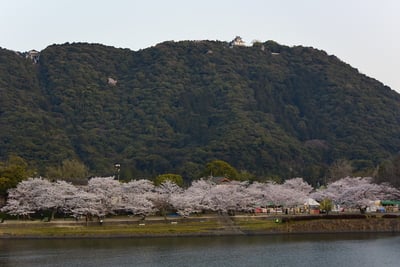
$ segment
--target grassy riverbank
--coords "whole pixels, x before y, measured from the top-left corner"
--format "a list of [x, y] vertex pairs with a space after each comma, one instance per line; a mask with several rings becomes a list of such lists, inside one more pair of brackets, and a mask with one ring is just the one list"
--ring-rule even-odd
[[201, 236], [224, 235], [245, 235], [268, 234], [307, 233], [365, 232], [400, 232], [400, 218], [396, 216], [389, 218], [378, 216], [353, 217], [335, 216], [327, 217], [321, 216], [301, 217], [303, 216], [277, 218], [257, 216], [214, 216], [210, 217], [176, 218], [173, 219], [150, 218], [144, 222], [132, 219], [106, 219], [102, 224], [98, 221], [88, 222], [78, 222], [71, 220], [54, 220], [50, 222], [9, 220], [0, 224], [0, 238], [74, 238], [109, 237], [143, 237], [166, 236]]
[[165, 222], [156, 222], [148, 224], [129, 224], [122, 222], [109, 224], [105, 223], [103, 225], [97, 224], [96, 225], [90, 224], [88, 226], [80, 224], [65, 224], [57, 222], [55, 223], [28, 223], [21, 225], [9, 223], [9, 226], [0, 228], [0, 237], [16, 237], [14, 238], [23, 237], [94, 237], [141, 236], [186, 235], [198, 235], [205, 234], [221, 230], [222, 226], [215, 221], [206, 221], [202, 222], [189, 222], [172, 224]]

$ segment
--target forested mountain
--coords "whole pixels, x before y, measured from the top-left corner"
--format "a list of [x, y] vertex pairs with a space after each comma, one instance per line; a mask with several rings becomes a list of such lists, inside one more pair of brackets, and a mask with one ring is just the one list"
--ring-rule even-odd
[[47, 167], [57, 165], [66, 159], [78, 159], [88, 166], [91, 174], [104, 175], [113, 173], [114, 162], [121, 163], [121, 175], [130, 178], [152, 177], [162, 173], [179, 173], [187, 180], [199, 177], [206, 163], [216, 159], [224, 160], [239, 170], [246, 170], [260, 178], [278, 176], [284, 178], [301, 176], [312, 183], [327, 176], [327, 170], [335, 161], [344, 159], [351, 163], [356, 172], [370, 172], [382, 162], [400, 151], [400, 95], [377, 81], [362, 74], [336, 57], [317, 49], [299, 46], [291, 47], [280, 45], [273, 41], [255, 43], [251, 46], [231, 46], [228, 42], [212, 41], [184, 41], [180, 42], [165, 42], [149, 48], [137, 51], [83, 43], [52, 45], [40, 52], [39, 61], [33, 62], [26, 54], [0, 49], [0, 157], [4, 160], [11, 154], [18, 154], [44, 174]]

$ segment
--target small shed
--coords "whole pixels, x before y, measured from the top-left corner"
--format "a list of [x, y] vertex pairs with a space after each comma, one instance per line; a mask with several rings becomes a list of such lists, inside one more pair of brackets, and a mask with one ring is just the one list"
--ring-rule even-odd
[[320, 205], [317, 201], [311, 198], [310, 198], [306, 199], [306, 200], [304, 204], [306, 206], [315, 206], [319, 207]]
[[311, 198], [308, 198], [304, 203], [304, 205], [306, 209], [311, 214], [319, 214], [320, 212], [320, 204], [315, 200]]

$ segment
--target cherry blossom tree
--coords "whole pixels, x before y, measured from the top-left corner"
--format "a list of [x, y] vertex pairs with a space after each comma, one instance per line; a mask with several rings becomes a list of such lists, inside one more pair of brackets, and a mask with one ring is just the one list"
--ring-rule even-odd
[[87, 188], [87, 192], [96, 195], [100, 201], [102, 205], [102, 210], [100, 213], [105, 215], [112, 214], [117, 210], [118, 210], [122, 201], [122, 190], [121, 183], [112, 177], [94, 177], [89, 180]]
[[283, 187], [289, 189], [296, 191], [303, 194], [307, 197], [313, 190], [314, 188], [309, 184], [302, 179], [304, 178], [294, 178], [286, 180], [283, 184]]
[[6, 212], [12, 215], [28, 217], [32, 214], [41, 209], [40, 202], [38, 204], [38, 199], [42, 198], [42, 196], [47, 194], [50, 190], [51, 184], [49, 181], [41, 178], [30, 178], [27, 180], [25, 180], [19, 183], [16, 188], [10, 189], [8, 192], [8, 198], [7, 203], [2, 209], [3, 212]]
[[70, 183], [62, 180], [51, 183], [45, 183], [46, 187], [43, 186], [40, 192], [36, 194], [35, 199], [36, 204], [39, 210], [47, 210], [51, 211], [51, 219], [55, 219], [54, 218], [55, 213], [59, 211], [65, 213], [66, 203], [67, 199], [73, 198], [76, 196], [77, 188]]
[[0, 210], [13, 215], [29, 217], [33, 213], [40, 211], [51, 211], [53, 217], [56, 212], [63, 212], [77, 218], [84, 216], [87, 220], [92, 216], [102, 217], [120, 211], [127, 212], [145, 217], [158, 211], [165, 215], [168, 210], [176, 210], [180, 215], [184, 216], [208, 210], [223, 213], [233, 213], [237, 211], [248, 211], [258, 207], [273, 205], [287, 207], [293, 207], [304, 203], [305, 199], [311, 197], [319, 201], [328, 199], [345, 207], [364, 209], [370, 201], [386, 199], [400, 199], [400, 191], [387, 184], [375, 184], [371, 177], [344, 178], [328, 184], [326, 188], [313, 191], [312, 187], [301, 178], [288, 179], [282, 184], [271, 182], [262, 183], [258, 182], [251, 183], [235, 181], [219, 184], [204, 179], [193, 181], [190, 187], [185, 190], [168, 180], [156, 187], [150, 180], [135, 180], [122, 184], [111, 177], [96, 177], [91, 179], [86, 187], [73, 185], [64, 181], [51, 182], [41, 178], [32, 178], [20, 182], [17, 187], [9, 190], [9, 195], [6, 205]]
[[183, 216], [187, 216], [193, 213], [199, 213], [205, 210], [209, 210], [210, 209], [205, 200], [209, 194], [211, 188], [216, 185], [208, 180], [200, 179], [201, 180], [196, 180], [192, 182], [191, 186], [185, 190], [182, 194], [172, 196], [171, 201], [172, 205], [177, 209], [177, 213]]
[[64, 181], [59, 181], [52, 183], [46, 179], [38, 178], [30, 178], [20, 183], [19, 183], [15, 189], [9, 191], [9, 195], [6, 206], [2, 210], [14, 215], [20, 215], [27, 216], [38, 211], [51, 211], [51, 218], [54, 218], [54, 214], [58, 211], [65, 212], [66, 205], [66, 201], [71, 198], [75, 198], [77, 188], [71, 184]]
[[133, 214], [141, 216], [143, 220], [148, 215], [155, 213], [156, 210], [152, 201], [154, 198], [155, 192], [155, 188], [152, 182], [148, 180], [143, 179], [139, 180], [134, 180], [127, 183], [123, 184], [122, 189], [122, 200], [120, 204], [120, 209]]
[[310, 195], [317, 200], [327, 199], [331, 199], [335, 204], [339, 204], [345, 207], [352, 208], [360, 208], [360, 210], [365, 209], [368, 204], [372, 201], [386, 199], [396, 199], [400, 197], [400, 191], [397, 189], [387, 184], [377, 184], [373, 183], [373, 178], [369, 177], [347, 177], [336, 181], [327, 185], [326, 189], [318, 190]]
[[184, 190], [174, 183], [168, 180], [167, 180], [155, 188], [155, 193], [152, 200], [155, 207], [160, 211], [162, 215], [166, 218], [166, 214], [167, 210], [169, 210], [173, 208], [172, 202], [172, 197], [181, 194]]
[[301, 178], [295, 178], [293, 179], [287, 180], [282, 184], [278, 184], [274, 182], [270, 182], [264, 183], [255, 182], [248, 186], [247, 191], [248, 191], [248, 195], [252, 202], [254, 207], [264, 207], [272, 205], [279, 206], [294, 207], [298, 205], [303, 204], [305, 199], [308, 198], [309, 193], [314, 189]]
[[232, 182], [220, 184], [213, 186], [204, 200], [204, 202], [210, 210], [221, 212], [219, 213], [233, 212], [241, 210], [247, 210], [249, 205], [247, 192], [246, 190], [247, 182], [242, 182], [232, 181]]
[[138, 180], [132, 180], [129, 182], [128, 183], [124, 183], [122, 187], [123, 187], [124, 192], [128, 194], [141, 194], [145, 193], [154, 192], [155, 188], [155, 187], [152, 181], [145, 179], [142, 179]]
[[254, 182], [248, 186], [246, 190], [247, 190], [247, 194], [250, 199], [248, 200], [252, 203], [253, 207], [265, 207], [270, 205], [275, 202], [274, 201], [271, 191], [272, 191], [272, 186], [273, 186], [271, 182], [266, 183]]
[[81, 217], [85, 217], [87, 223], [92, 216], [102, 217], [106, 215], [105, 212], [101, 197], [98, 196], [93, 193], [89, 193], [82, 189], [78, 189], [76, 193], [75, 197], [66, 200], [65, 210], [69, 213], [74, 217], [78, 219]]
[[281, 203], [288, 207], [293, 207], [304, 204], [305, 200], [309, 197], [309, 195], [313, 189], [313, 187], [307, 183], [301, 178], [295, 178], [286, 180], [283, 184], [278, 186], [278, 191]]

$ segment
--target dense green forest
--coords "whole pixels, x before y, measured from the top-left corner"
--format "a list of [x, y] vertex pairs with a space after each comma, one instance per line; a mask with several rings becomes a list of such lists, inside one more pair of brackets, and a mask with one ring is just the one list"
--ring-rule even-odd
[[34, 62], [23, 53], [0, 49], [0, 159], [5, 162], [10, 155], [18, 155], [41, 175], [47, 175], [50, 168], [57, 168], [66, 160], [74, 160], [84, 164], [89, 175], [114, 175], [114, 163], [120, 163], [121, 179], [154, 177], [166, 173], [180, 174], [186, 181], [202, 176], [207, 163], [218, 159], [229, 163], [241, 174], [258, 179], [286, 179], [292, 177], [301, 177], [313, 184], [325, 181], [331, 176], [333, 167], [342, 168], [339, 162], [349, 165], [351, 174], [370, 175], [378, 173], [378, 168], [383, 162], [388, 170], [388, 162], [400, 152], [400, 95], [380, 82], [366, 76], [334, 56], [313, 48], [299, 46], [289, 47], [271, 41], [254, 43], [250, 46], [230, 46], [228, 42], [214, 41], [183, 41], [179, 42], [165, 42], [143, 50], [134, 51], [95, 44], [77, 43], [50, 46], [40, 52], [39, 62]]

